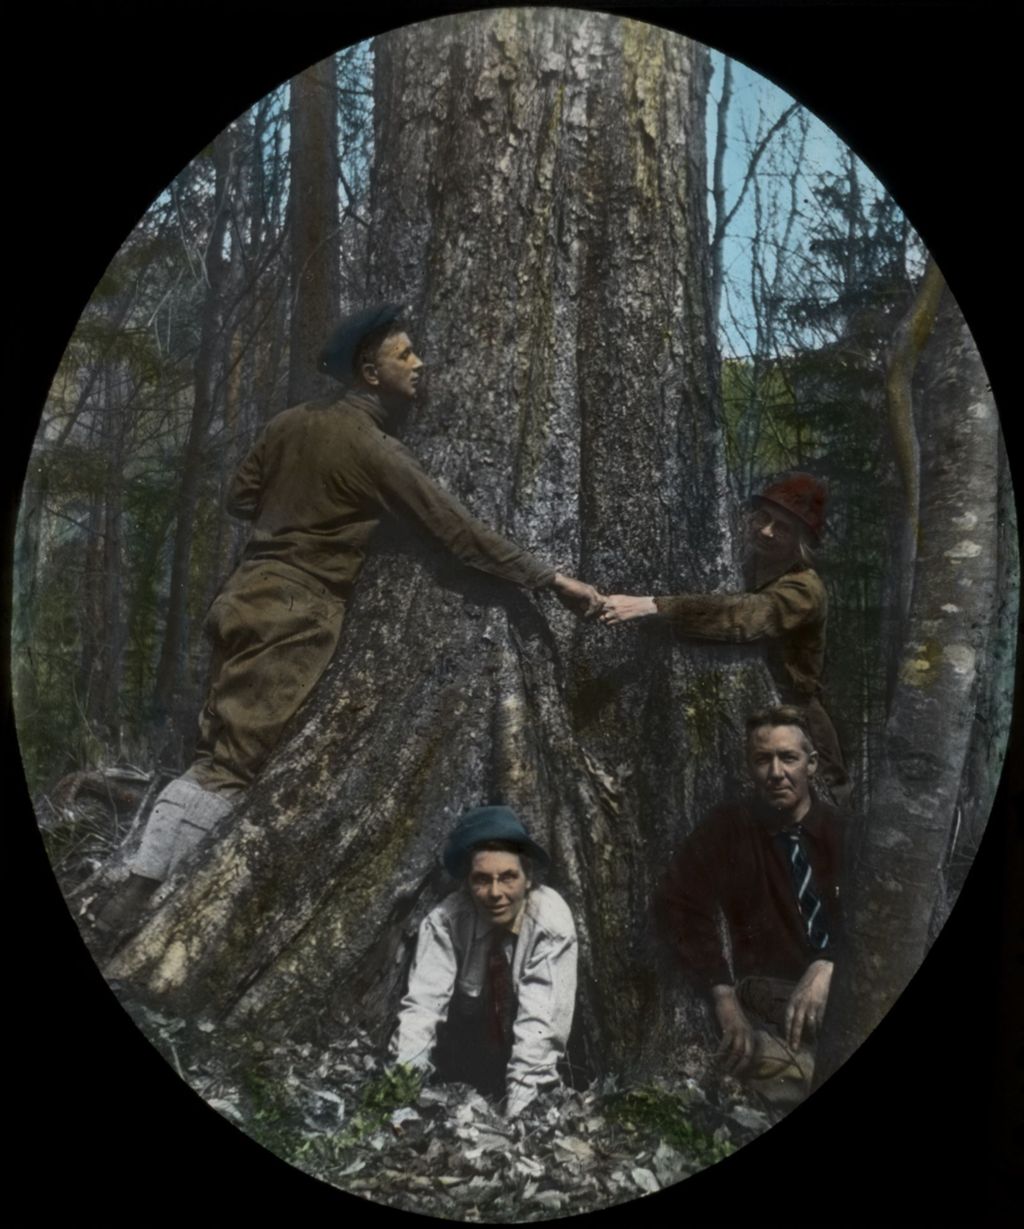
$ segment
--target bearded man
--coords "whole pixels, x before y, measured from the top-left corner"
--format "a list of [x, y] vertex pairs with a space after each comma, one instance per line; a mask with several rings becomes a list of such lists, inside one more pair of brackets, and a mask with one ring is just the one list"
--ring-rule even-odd
[[813, 563], [824, 528], [827, 491], [824, 483], [808, 473], [792, 472], [772, 483], [753, 499], [747, 525], [747, 592], [653, 596], [613, 595], [605, 598], [599, 620], [608, 627], [647, 617], [667, 623], [680, 638], [736, 643], [761, 642], [783, 703], [802, 706], [819, 760], [818, 776], [841, 807], [849, 802], [852, 788], [836, 732], [822, 701], [828, 605], [825, 587]]

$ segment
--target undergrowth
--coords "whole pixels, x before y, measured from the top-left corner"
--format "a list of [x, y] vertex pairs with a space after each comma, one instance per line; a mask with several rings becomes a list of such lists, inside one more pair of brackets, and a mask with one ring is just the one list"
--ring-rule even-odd
[[730, 1155], [736, 1149], [730, 1141], [717, 1138], [694, 1123], [685, 1096], [652, 1086], [643, 1086], [610, 1095], [605, 1098], [604, 1106], [609, 1118], [627, 1131], [662, 1140], [681, 1152], [692, 1156], [703, 1165], [711, 1165]]

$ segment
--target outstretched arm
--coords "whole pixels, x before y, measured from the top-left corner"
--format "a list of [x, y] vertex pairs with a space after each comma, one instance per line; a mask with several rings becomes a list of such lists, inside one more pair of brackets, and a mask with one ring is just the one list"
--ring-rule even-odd
[[640, 618], [656, 616], [671, 624], [679, 634], [696, 638], [732, 642], [744, 642], [780, 636], [796, 628], [824, 617], [826, 606], [825, 590], [819, 577], [808, 569], [787, 574], [757, 593], [685, 594], [674, 596], [649, 596], [613, 595], [604, 599], [600, 617], [602, 623], [610, 626]]
[[714, 594], [687, 594], [653, 599], [658, 615], [669, 623], [681, 635], [695, 638], [740, 643], [781, 636], [798, 628], [824, 619], [827, 607], [825, 589], [818, 575], [807, 568], [786, 574], [757, 592]]
[[593, 586], [574, 578], [556, 572], [551, 583], [560, 601], [570, 609], [584, 618], [589, 618], [602, 609], [602, 603], [607, 600]]
[[396, 440], [380, 432], [366, 432], [356, 441], [364, 495], [393, 514], [412, 522], [437, 540], [465, 564], [525, 588], [536, 589], [552, 586], [556, 576], [554, 569], [491, 529], [475, 517], [454, 497], [428, 476], [410, 452]]

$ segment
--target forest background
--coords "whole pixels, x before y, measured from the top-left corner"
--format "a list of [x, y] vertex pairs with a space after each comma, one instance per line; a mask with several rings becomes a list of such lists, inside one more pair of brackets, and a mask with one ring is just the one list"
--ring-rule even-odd
[[[972, 285], [972, 277], [976, 276], [978, 264], [985, 268], [985, 261], [971, 261], [972, 268], [962, 273], [959, 285], [955, 279], [954, 272], [958, 267], [954, 252], [955, 242], [944, 251], [941, 230], [937, 230], [934, 235], [929, 234], [926, 226], [921, 226], [927, 243], [937, 255], [942, 266], [949, 276], [961, 305], [966, 309], [977, 334], [992, 378], [998, 395], [998, 352], [993, 350], [991, 358], [985, 340], [984, 317], [983, 312], [979, 321], [971, 311]], [[970, 216], [971, 206], [976, 204], [974, 197], [980, 193], [977, 184], [989, 182], [991, 178], [991, 168], [985, 165], [983, 174], [963, 176], [963, 181], [958, 177], [951, 182], [943, 181], [943, 191], [958, 197], [954, 203], [962, 211], [960, 216]], [[947, 116], [946, 122], [938, 126], [944, 130], [945, 138], [942, 145], [953, 144], [967, 156], [968, 150], [966, 143], [968, 137], [962, 133], [960, 141], [955, 139], [957, 124], [963, 122], [963, 112], [957, 112], [959, 118]], [[940, 37], [934, 26], [926, 28], [923, 24], [917, 30], [918, 40], [928, 46], [939, 41]], [[896, 188], [902, 202], [906, 204], [910, 213], [914, 214], [911, 199], [914, 194], [911, 186], [905, 193]], [[142, 203], [154, 194], [164, 181], [153, 183], [151, 192], [145, 187], [137, 194]], [[1000, 197], [997, 192], [994, 201], [991, 194], [985, 193], [986, 209], [998, 209]], [[94, 203], [83, 208], [83, 217], [95, 219], [99, 212]], [[42, 321], [53, 314], [49, 309], [46, 313], [38, 312], [30, 316], [35, 322]], [[225, 109], [224, 121], [239, 109], [234, 99], [229, 107]], [[40, 278], [41, 284], [45, 286], [49, 294], [53, 293], [54, 279]], [[80, 263], [76, 260], [69, 262], [67, 250], [61, 253], [62, 259], [62, 266], [66, 274], [69, 263]], [[210, 135], [221, 125], [214, 116], [210, 121], [208, 130]], [[921, 143], [920, 134], [916, 131], [914, 149], [919, 157], [922, 156], [918, 147]], [[293, 66], [298, 68], [303, 63], [316, 56], [311, 52]], [[286, 75], [292, 68], [283, 66], [278, 69], [278, 75]], [[701, 37], [701, 30], [695, 26], [687, 26], [696, 36]], [[262, 85], [252, 89], [253, 98], [262, 91]], [[977, 149], [977, 135], [972, 130], [970, 137]], [[166, 181], [168, 168], [166, 163], [162, 163], [164, 180]], [[975, 302], [979, 307], [983, 306], [980, 294], [976, 294]], [[55, 219], [51, 224], [53, 233], [59, 233]], [[985, 234], [979, 231], [978, 236], [979, 243], [984, 242]], [[969, 191], [964, 187], [964, 180], [974, 185]], [[812, 98], [808, 96], [805, 88], [804, 99], [814, 105]], [[81, 288], [83, 293], [88, 293], [89, 286], [84, 284]], [[182, 162], [185, 155], [191, 152], [191, 147], [183, 151]], [[46, 244], [40, 246], [40, 252], [46, 253]], [[40, 340], [51, 341], [48, 330], [46, 337]], [[710, 34], [705, 34], [709, 41], [715, 41]], [[922, 219], [927, 215], [927, 209], [921, 212]], [[70, 313], [69, 320], [74, 314], [74, 309], [69, 308]], [[941, 64], [941, 50], [933, 52], [939, 56]], [[800, 46], [798, 38], [793, 45]], [[990, 263], [987, 267], [991, 269], [995, 265]], [[804, 44], [804, 52], [806, 57], [806, 44]], [[82, 303], [79, 297], [75, 302]], [[910, 29], [908, 16], [908, 34]], [[756, 56], [750, 58], [756, 62]], [[910, 157], [912, 153], [908, 152], [906, 156]], [[40, 233], [46, 234], [46, 228]], [[208, 580], [207, 584], [214, 583]], [[819, 111], [824, 110], [819, 106]]]

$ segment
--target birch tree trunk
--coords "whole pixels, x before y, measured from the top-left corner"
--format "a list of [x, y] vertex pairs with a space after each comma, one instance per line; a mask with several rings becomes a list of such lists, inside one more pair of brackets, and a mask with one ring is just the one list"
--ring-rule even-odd
[[847, 930], [844, 958], [839, 962], [828, 1012], [819, 1079], [831, 1073], [879, 1023], [919, 967], [927, 951], [934, 908], [944, 900], [943, 874], [958, 797], [977, 714], [980, 666], [985, 663], [999, 571], [998, 514], [1000, 427], [982, 364], [961, 314], [947, 292], [923, 354], [917, 413], [921, 469], [918, 543], [907, 632], [886, 728], [883, 757], [869, 815], [857, 838], [848, 875]]
[[[673, 1039], [675, 990], [654, 959], [647, 909], [671, 847], [737, 781], [745, 712], [770, 698], [770, 683], [755, 650], [681, 646], [658, 634], [580, 624], [548, 595], [530, 595], [466, 570], [401, 529], [381, 534], [357, 586], [336, 659], [224, 835], [191, 866], [175, 893], [108, 971], [175, 1007], [314, 1033], [351, 1014], [386, 1035], [402, 985], [410, 941], [422, 916], [448, 891], [437, 855], [458, 814], [472, 805], [511, 804], [552, 855], [552, 881], [575, 913], [582, 947], [578, 1059], [590, 1066], [664, 1064]], [[707, 65], [701, 48], [650, 26], [558, 10], [511, 10], [446, 19], [378, 38], [371, 258], [373, 297], [410, 303], [412, 333], [431, 370], [426, 402], [412, 411], [404, 436], [427, 469], [484, 520], [555, 565], [613, 591], [662, 592], [736, 584], [709, 300], [703, 128]]]
[[934, 934], [953, 906], [980, 845], [992, 808], [1006, 750], [998, 733], [1010, 729], [1013, 711], [1015, 660], [1019, 614], [1020, 574], [1019, 541], [1012, 482], [1005, 447], [1000, 447], [997, 500], [997, 566], [996, 595], [990, 617], [984, 653], [979, 660], [979, 690], [978, 705], [955, 818], [944, 906], [932, 921]]

